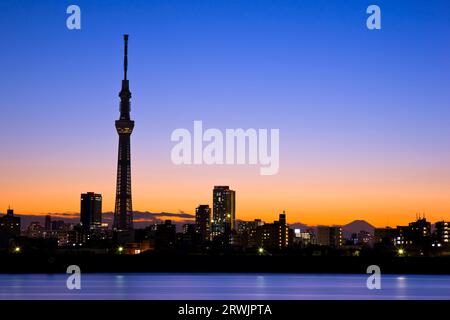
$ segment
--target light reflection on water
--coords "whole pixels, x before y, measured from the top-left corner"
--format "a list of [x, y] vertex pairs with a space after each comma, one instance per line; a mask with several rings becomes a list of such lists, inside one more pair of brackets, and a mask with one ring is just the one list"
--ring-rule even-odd
[[450, 299], [450, 276], [432, 275], [382, 275], [381, 290], [369, 290], [366, 286], [367, 275], [309, 274], [177, 274], [152, 273], [137, 273], [133, 274], [82, 274], [81, 283], [81, 290], [67, 290], [66, 281], [69, 275], [63, 274], [52, 275], [42, 274], [0, 274], [0, 299], [25, 299], [29, 300], [42, 299], [46, 300], [65, 299], [82, 299], [89, 300], [104, 299], [108, 300], [117, 299], [160, 300], [168, 299], [179, 300], [244, 300], [292, 300], [339, 299], [343, 300], [354, 299], [362, 300], [379, 299]]

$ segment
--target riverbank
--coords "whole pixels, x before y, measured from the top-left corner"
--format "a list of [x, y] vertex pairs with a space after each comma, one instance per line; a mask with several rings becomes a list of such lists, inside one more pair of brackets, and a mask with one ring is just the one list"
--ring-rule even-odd
[[450, 274], [450, 257], [338, 257], [284, 256], [230, 255], [207, 256], [203, 255], [166, 255], [156, 254], [134, 255], [65, 254], [55, 255], [50, 254], [32, 255], [10, 254], [0, 254], [0, 273], [65, 273], [68, 265], [78, 265], [83, 272], [96, 273], [104, 273], [115, 272], [119, 273], [136, 272], [173, 272], [206, 273], [210, 272], [273, 273], [340, 273], [344, 274], [357, 273], [365, 273], [369, 265], [379, 265], [383, 274]]

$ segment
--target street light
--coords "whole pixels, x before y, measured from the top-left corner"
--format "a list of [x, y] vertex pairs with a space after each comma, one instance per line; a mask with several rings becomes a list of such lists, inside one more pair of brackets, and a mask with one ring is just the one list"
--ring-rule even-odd
[[19, 253], [21, 250], [22, 249], [18, 246], [14, 248], [14, 252], [17, 253]]
[[401, 256], [405, 254], [405, 253], [404, 249], [399, 249], [398, 251], [398, 255]]
[[119, 253], [122, 253], [124, 249], [122, 246], [119, 246], [117, 250], [118, 250]]

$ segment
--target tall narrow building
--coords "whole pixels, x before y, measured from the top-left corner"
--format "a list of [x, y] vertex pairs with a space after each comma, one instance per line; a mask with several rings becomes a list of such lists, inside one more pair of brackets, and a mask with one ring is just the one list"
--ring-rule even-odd
[[121, 90], [119, 94], [120, 100], [120, 119], [115, 121], [115, 125], [119, 138], [118, 152], [117, 181], [115, 207], [113, 229], [117, 231], [129, 231], [133, 229], [132, 199], [131, 184], [131, 160], [130, 139], [134, 126], [134, 121], [130, 119], [130, 105], [131, 93], [129, 89], [129, 82], [127, 78], [127, 73], [128, 61], [127, 57], [128, 45], [128, 35], [124, 35], [124, 77]]
[[196, 208], [195, 213], [195, 232], [200, 235], [201, 242], [202, 241], [206, 241], [210, 240], [211, 226], [211, 211], [209, 205], [200, 205]]
[[97, 194], [93, 192], [89, 192], [81, 194], [80, 217], [80, 221], [84, 231], [89, 231], [93, 229], [100, 229], [102, 222], [102, 194]]
[[228, 186], [214, 186], [213, 193], [213, 210], [212, 233], [213, 238], [218, 236], [227, 235], [235, 230], [235, 191], [230, 189]]

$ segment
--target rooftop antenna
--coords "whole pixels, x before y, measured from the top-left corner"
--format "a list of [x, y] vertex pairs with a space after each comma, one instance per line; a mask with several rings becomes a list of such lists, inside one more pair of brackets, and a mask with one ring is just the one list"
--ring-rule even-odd
[[123, 36], [124, 38], [124, 80], [127, 80], [127, 73], [128, 61], [127, 57], [128, 49], [128, 34], [124, 34]]

